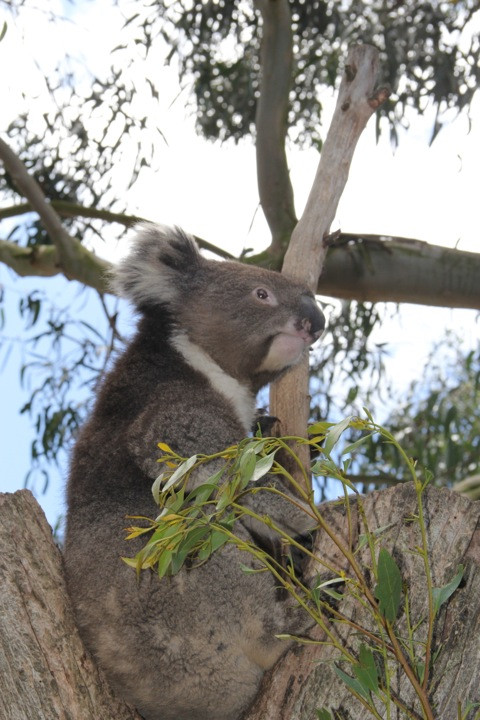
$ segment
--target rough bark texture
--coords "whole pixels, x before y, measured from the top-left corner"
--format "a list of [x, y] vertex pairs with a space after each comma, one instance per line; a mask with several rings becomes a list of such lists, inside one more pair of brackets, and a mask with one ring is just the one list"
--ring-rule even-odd
[[25, 490], [10, 494], [0, 493], [0, 718], [7, 720], [135, 720], [141, 720], [136, 712], [114, 697], [108, 685], [83, 646], [76, 629], [63, 575], [61, 553], [53, 542], [51, 530], [41, 509], [29, 491]]
[[[480, 702], [480, 503], [471, 501], [447, 489], [429, 488], [424, 501], [433, 581], [434, 588], [448, 583], [455, 575], [459, 564], [465, 564], [464, 580], [437, 616], [434, 631], [434, 651], [441, 650], [433, 666], [430, 699], [436, 720], [454, 720], [457, 716], [457, 703]], [[298, 645], [288, 653], [266, 677], [256, 702], [244, 720], [310, 720], [316, 716], [315, 709], [324, 707], [339, 712], [338, 717], [350, 719], [368, 717], [368, 713], [349, 692], [333, 670], [333, 660], [338, 658], [338, 652], [325, 645]], [[413, 551], [420, 543], [418, 524], [409, 520], [417, 511], [416, 496], [410, 483], [375, 493], [362, 500], [370, 531], [384, 527], [380, 542], [396, 559], [409, 590], [412, 622], [427, 616], [427, 598], [423, 561]], [[336, 567], [348, 571], [345, 561], [336, 547], [324, 533], [317, 533], [316, 552]], [[414, 708], [420, 719], [422, 714], [412, 688], [404, 674], [399, 671], [394, 677], [393, 689], [408, 707]], [[372, 631], [377, 630], [366, 613], [347, 599], [341, 603], [339, 609]], [[325, 510], [325, 516], [345, 538], [346, 522], [342, 509], [329, 506]], [[336, 630], [344, 645], [359, 648], [355, 632], [343, 625], [337, 625]], [[363, 524], [354, 508], [353, 517], [353, 548], [359, 534], [364, 532]], [[405, 617], [401, 614], [397, 622], [398, 632], [405, 636]], [[368, 549], [360, 555], [366, 566], [370, 565]], [[391, 719], [405, 717], [392, 708]], [[320, 640], [325, 639], [319, 629], [311, 635]], [[419, 637], [425, 639], [426, 628], [424, 623]], [[378, 705], [381, 718], [387, 714]], [[471, 720], [476, 716], [473, 710], [467, 717]], [[311, 574], [323, 570], [311, 567]]]

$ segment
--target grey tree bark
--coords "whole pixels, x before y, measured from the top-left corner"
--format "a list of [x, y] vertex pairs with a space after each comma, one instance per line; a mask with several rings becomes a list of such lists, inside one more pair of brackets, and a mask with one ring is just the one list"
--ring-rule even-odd
[[[429, 697], [436, 720], [478, 719], [480, 705], [465, 715], [457, 715], [459, 703], [465, 711], [467, 702], [480, 703], [480, 504], [451, 491], [432, 487], [426, 490], [424, 505], [426, 516], [430, 562], [434, 587], [442, 587], [454, 578], [459, 564], [466, 566], [462, 583], [438, 614], [434, 628], [434, 651], [440, 652], [433, 664]], [[347, 689], [333, 669], [333, 662], [339, 655], [330, 645], [299, 645], [290, 650], [266, 676], [256, 701], [244, 720], [311, 720], [316, 717], [316, 709], [327, 708], [335, 717], [353, 719], [370, 717], [366, 711]], [[381, 543], [394, 557], [400, 568], [410, 598], [412, 623], [427, 617], [427, 595], [423, 562], [414, 549], [420, 545], [419, 527], [411, 518], [417, 514], [416, 496], [411, 483], [372, 493], [361, 501], [370, 531], [386, 528], [381, 535]], [[412, 687], [405, 674], [400, 671], [394, 675], [392, 690], [418, 719], [424, 717]], [[339, 569], [349, 570], [338, 549], [323, 532], [317, 532], [314, 551]], [[374, 633], [378, 630], [362, 607], [348, 599], [341, 602], [339, 609], [353, 620]], [[329, 504], [323, 513], [343, 537], [347, 539], [346, 519], [342, 509]], [[359, 647], [356, 632], [344, 625], [332, 625], [344, 646]], [[354, 529], [353, 546], [365, 530], [363, 519], [353, 505], [352, 525]], [[367, 548], [358, 556], [364, 567], [370, 566], [369, 553]], [[405, 614], [400, 614], [398, 632], [406, 637]], [[319, 641], [326, 639], [317, 628], [311, 635]], [[407, 718], [392, 707], [390, 718]], [[421, 629], [421, 639], [425, 640], [426, 626], [425, 622]], [[386, 711], [379, 708], [379, 717], [386, 718]], [[310, 567], [310, 574], [314, 575], [318, 568]]]
[[[42, 511], [29, 491], [0, 495], [0, 717], [11, 720], [140, 720], [138, 714], [115, 697], [84, 647], [76, 630], [62, 571], [62, 560]], [[437, 720], [455, 720], [458, 701], [480, 702], [480, 505], [446, 489], [429, 488], [424, 497], [433, 582], [437, 588], [450, 581], [460, 563], [466, 567], [463, 583], [441, 609], [435, 624], [434, 645], [440, 652], [433, 665], [431, 698]], [[339, 717], [366, 718], [365, 711], [339, 681], [333, 670], [334, 653], [328, 645], [298, 645], [288, 652], [265, 678], [257, 700], [244, 720], [313, 720], [317, 708], [327, 707], [340, 713]], [[426, 614], [425, 580], [422, 563], [413, 551], [419, 542], [418, 526], [409, 520], [416, 511], [416, 497], [410, 484], [371, 494], [362, 500], [366, 520], [371, 531], [383, 528], [381, 543], [395, 556], [409, 590], [413, 620]], [[317, 534], [316, 551], [338, 569], [348, 570], [337, 549], [323, 532]], [[415, 709], [418, 717], [422, 717], [415, 703], [411, 686], [399, 672], [394, 679], [394, 690], [406, 705]], [[341, 508], [327, 505], [323, 512], [341, 536], [347, 537], [346, 519]], [[355, 633], [344, 625], [333, 626], [344, 644], [355, 645]], [[351, 604], [340, 608], [356, 622], [366, 624], [365, 614]], [[363, 521], [352, 506], [353, 544], [364, 530]], [[318, 568], [310, 567], [310, 575], [316, 575]], [[368, 555], [364, 552], [362, 560], [368, 564]], [[321, 640], [321, 631], [311, 634]], [[473, 710], [466, 718], [474, 720]], [[393, 711], [390, 718], [401, 717]]]
[[11, 494], [0, 493], [0, 718], [6, 720], [141, 720], [140, 716], [123, 702], [115, 698], [107, 683], [83, 645], [76, 628], [63, 574], [61, 553], [53, 541], [52, 532], [39, 505], [29, 491], [24, 490]]
[[[384, 87], [377, 87], [379, 56], [377, 49], [369, 45], [354, 45], [349, 50], [332, 121], [322, 151], [315, 178], [302, 216], [294, 230], [284, 258], [282, 273], [316, 291], [327, 252], [326, 240], [347, 180], [356, 145], [368, 121], [376, 110], [388, 97], [390, 91]], [[270, 413], [280, 419], [280, 435], [305, 437], [310, 409], [308, 358], [304, 358], [289, 374], [272, 383], [270, 394]], [[305, 468], [309, 466], [309, 451], [307, 446], [298, 445], [296, 451]], [[302, 483], [302, 477], [299, 472], [297, 481]]]

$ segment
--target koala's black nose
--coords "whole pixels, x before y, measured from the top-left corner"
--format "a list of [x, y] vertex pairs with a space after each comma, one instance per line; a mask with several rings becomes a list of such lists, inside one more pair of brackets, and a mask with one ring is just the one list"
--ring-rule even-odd
[[304, 319], [308, 322], [309, 326], [308, 330], [310, 334], [315, 340], [319, 339], [322, 334], [325, 327], [325, 316], [318, 306], [314, 298], [309, 296], [302, 296], [301, 303], [301, 312]]

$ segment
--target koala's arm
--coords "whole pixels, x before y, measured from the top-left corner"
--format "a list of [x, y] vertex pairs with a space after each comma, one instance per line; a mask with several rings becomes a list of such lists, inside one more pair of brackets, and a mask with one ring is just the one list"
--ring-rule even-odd
[[[157, 462], [163, 453], [158, 447], [158, 443], [164, 443], [185, 458], [198, 453], [212, 454], [233, 444], [236, 438], [241, 432], [236, 422], [230, 424], [228, 418], [223, 416], [221, 404], [217, 407], [210, 401], [209, 413], [205, 412], [205, 400], [200, 393], [192, 393], [188, 403], [183, 405], [173, 402], [179, 391], [173, 385], [169, 388], [171, 396], [167, 397], [167, 389], [162, 388], [161, 396], [157, 397], [153, 395], [148, 404], [130, 425], [127, 432], [127, 445], [129, 453], [143, 473], [153, 480], [160, 474], [163, 466]], [[157, 410], [162, 403], [162, 413]], [[211, 473], [216, 471], [212, 468]]]

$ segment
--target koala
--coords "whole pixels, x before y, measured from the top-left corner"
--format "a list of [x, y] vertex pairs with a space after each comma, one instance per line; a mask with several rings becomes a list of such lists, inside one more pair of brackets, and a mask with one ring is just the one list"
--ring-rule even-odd
[[[296, 363], [323, 331], [324, 319], [311, 292], [278, 273], [230, 261], [215, 261], [203, 258], [192, 238], [177, 228], [145, 224], [139, 227], [131, 253], [117, 266], [113, 282], [115, 290], [132, 301], [140, 315], [136, 334], [101, 385], [92, 414], [79, 434], [73, 453], [68, 483], [65, 564], [69, 590], [82, 637], [118, 694], [134, 705], [146, 720], [235, 720], [248, 708], [257, 693], [263, 673], [287, 650], [288, 643], [275, 637], [276, 633], [304, 633], [310, 624], [303, 611], [279, 592], [277, 580], [268, 572], [248, 574], [240, 566], [258, 567], [251, 556], [227, 543], [204, 564], [161, 579], [152, 571], [143, 571], [139, 576], [120, 559], [139, 551], [142, 540], [125, 542], [126, 515], [157, 516], [150, 486], [160, 471], [158, 442], [164, 442], [185, 458], [198, 452], [212, 454], [245, 438], [254, 422], [256, 392]], [[301, 535], [310, 529], [311, 518], [300, 509], [275, 494], [265, 491], [247, 495], [258, 514], [267, 514], [290, 533]], [[236, 531], [251, 541], [268, 543], [270, 530], [264, 524], [238, 519]], [[268, 482], [279, 483], [273, 476]]]

